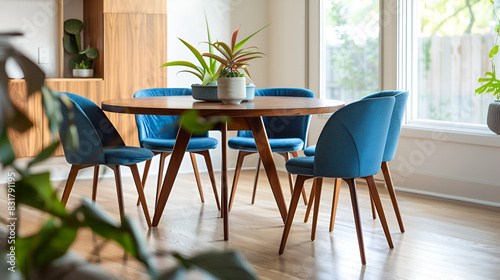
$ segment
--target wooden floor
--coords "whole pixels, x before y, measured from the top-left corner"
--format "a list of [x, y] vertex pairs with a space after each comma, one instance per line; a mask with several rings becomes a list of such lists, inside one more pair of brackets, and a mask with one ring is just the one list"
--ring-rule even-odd
[[[310, 241], [311, 221], [304, 223], [305, 205], [300, 205], [283, 255], [277, 255], [283, 228], [282, 222], [264, 173], [259, 182], [259, 187], [255, 205], [250, 205], [253, 171], [245, 171], [241, 174], [239, 187], [230, 217], [230, 241], [223, 241], [222, 227], [207, 174], [202, 174], [206, 202], [201, 204], [193, 174], [179, 175], [158, 228], [148, 230], [140, 207], [134, 206], [137, 198], [132, 179], [124, 178], [124, 184], [126, 213], [137, 218], [155, 255], [158, 268], [163, 271], [169, 269], [175, 262], [169, 253], [177, 252], [187, 256], [210, 250], [236, 250], [242, 253], [258, 273], [262, 279], [500, 279], [500, 209], [472, 204], [399, 192], [398, 197], [406, 229], [406, 233], [400, 233], [387, 193], [384, 188], [379, 188], [394, 243], [394, 249], [389, 249], [379, 221], [371, 218], [369, 199], [366, 185], [358, 184], [358, 195], [361, 213], [367, 261], [367, 266], [361, 266], [348, 189], [346, 185], [342, 185], [335, 229], [331, 234], [328, 230], [329, 217], [334, 181], [326, 180], [324, 184], [316, 241]], [[132, 259], [126, 257], [121, 249], [113, 244], [106, 244], [100, 251], [96, 249], [104, 243], [87, 231], [81, 231], [73, 248], [89, 259], [98, 263], [115, 274], [127, 279], [147, 279], [144, 268]], [[118, 218], [118, 209], [113, 179], [102, 179], [99, 184], [98, 203]], [[28, 234], [38, 227], [44, 217], [37, 212], [24, 207], [21, 213], [21, 232]], [[78, 180], [68, 203], [69, 208], [77, 207], [79, 196], [91, 197], [91, 180]], [[146, 187], [150, 211], [153, 211], [155, 177], [150, 177]], [[7, 216], [5, 196], [0, 197], [0, 213], [3, 218]], [[288, 202], [290, 195], [284, 175], [280, 173], [285, 197]], [[61, 187], [65, 182], [55, 182], [56, 186]], [[311, 183], [306, 183], [308, 190]]]

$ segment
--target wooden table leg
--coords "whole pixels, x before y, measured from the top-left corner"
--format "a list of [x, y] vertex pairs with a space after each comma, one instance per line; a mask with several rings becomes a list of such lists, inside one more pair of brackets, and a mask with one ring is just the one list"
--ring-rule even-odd
[[287, 217], [287, 209], [284, 198], [279, 179], [274, 160], [265, 129], [261, 117], [247, 117], [246, 119], [249, 126], [253, 134], [256, 144], [258, 150], [269, 181], [278, 207], [282, 218], [283, 222], [285, 222]]
[[228, 208], [228, 191], [227, 168], [227, 123], [225, 122], [221, 124], [222, 144], [221, 142], [222, 156], [221, 193], [222, 209], [221, 214], [223, 219], [224, 235], [224, 240], [228, 240], [229, 236], [228, 222], [229, 220], [228, 213], [229, 215]]
[[179, 130], [169, 163], [167, 171], [158, 199], [153, 220], [153, 227], [158, 226], [160, 219], [167, 202], [170, 193], [182, 161], [184, 155], [186, 151], [189, 141], [191, 137], [192, 133], [185, 130], [181, 127]]

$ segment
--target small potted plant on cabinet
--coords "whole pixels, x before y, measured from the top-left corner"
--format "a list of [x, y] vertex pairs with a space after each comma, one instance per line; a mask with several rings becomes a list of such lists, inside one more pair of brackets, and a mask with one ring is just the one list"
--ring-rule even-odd
[[498, 39], [500, 32], [500, 19], [497, 14], [495, 10], [495, 5], [494, 0], [489, 0], [492, 4], [496, 22], [495, 31], [496, 35], [495, 44], [488, 54], [492, 64], [492, 68], [491, 72], [485, 72], [485, 77], [479, 78], [478, 82], [487, 83], [474, 90], [477, 95], [484, 93], [492, 93], [496, 100], [489, 105], [487, 119], [487, 124], [490, 130], [500, 135], [500, 80], [497, 79], [496, 74], [495, 61], [495, 57], [499, 51]]
[[69, 61], [69, 65], [73, 70], [73, 76], [85, 78], [94, 76], [93, 64], [94, 66], [93, 60], [99, 56], [99, 52], [96, 48], [88, 46], [88, 47], [82, 50], [81, 43], [81, 37], [80, 33], [83, 29], [83, 24], [80, 20], [76, 19], [69, 19], [64, 22], [64, 28], [65, 34], [63, 38], [63, 43], [64, 49], [68, 52], [76, 55], [72, 57]]
[[239, 32], [239, 28], [234, 31], [232, 35], [231, 45], [218, 41], [214, 43], [206, 42], [211, 46], [215, 48], [221, 55], [216, 55], [212, 53], [204, 53], [203, 56], [215, 59], [221, 64], [217, 72], [219, 76], [217, 80], [217, 97], [225, 104], [238, 104], [246, 98], [246, 78], [244, 74], [239, 71], [243, 70], [250, 77], [248, 70], [246, 67], [249, 66], [248, 61], [258, 58], [262, 58], [263, 53], [258, 50], [257, 46], [252, 46], [244, 48], [242, 47], [248, 40], [267, 26], [265, 26], [243, 40], [237, 43], [237, 37]]

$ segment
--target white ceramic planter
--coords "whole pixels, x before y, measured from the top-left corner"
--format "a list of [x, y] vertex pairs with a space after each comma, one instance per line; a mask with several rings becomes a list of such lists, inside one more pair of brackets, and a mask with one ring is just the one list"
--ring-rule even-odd
[[94, 76], [94, 70], [92, 69], [73, 69], [73, 73], [72, 71], [73, 77], [78, 78], [90, 78]]
[[246, 98], [246, 77], [232, 77], [228, 78], [222, 77], [217, 78], [217, 98], [225, 104], [238, 104]]

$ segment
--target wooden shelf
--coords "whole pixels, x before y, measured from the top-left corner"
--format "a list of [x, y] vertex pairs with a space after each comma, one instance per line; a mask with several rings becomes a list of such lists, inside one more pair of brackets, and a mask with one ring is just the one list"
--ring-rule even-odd
[[[83, 4], [84, 32], [85, 44], [98, 48], [100, 54], [94, 65], [96, 78], [64, 78], [64, 50], [60, 39], [58, 40], [60, 71], [60, 78], [49, 78], [45, 81], [50, 88], [57, 91], [74, 93], [85, 97], [100, 105], [103, 100], [124, 97], [130, 98], [138, 90], [148, 88], [167, 87], [167, 73], [165, 69], [158, 69], [159, 65], [167, 61], [167, 40], [166, 0], [82, 0]], [[32, 157], [50, 142], [51, 136], [47, 128], [47, 121], [44, 117], [40, 100], [26, 100], [26, 85], [24, 79], [9, 81], [9, 92], [18, 106], [26, 111], [39, 129], [31, 131], [22, 135], [14, 134], [16, 140], [13, 146], [21, 157]], [[127, 145], [138, 145], [137, 131], [133, 115], [107, 113]], [[64, 7], [66, 0], [57, 0], [59, 7], [59, 38], [63, 38]], [[55, 154], [62, 155], [62, 149]]]

